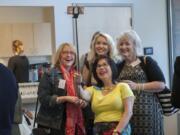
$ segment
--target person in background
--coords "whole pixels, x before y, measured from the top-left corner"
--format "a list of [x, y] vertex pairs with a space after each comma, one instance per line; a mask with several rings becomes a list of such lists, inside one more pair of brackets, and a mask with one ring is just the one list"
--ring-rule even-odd
[[124, 82], [128, 83], [132, 90], [136, 98], [134, 105], [133, 111], [133, 115], [131, 120], [132, 130], [132, 135], [164, 135], [163, 124], [163, 118], [162, 114], [161, 107], [156, 96], [156, 92], [162, 91], [165, 87], [165, 79], [163, 74], [160, 68], [156, 62], [155, 60], [154, 60], [150, 57], [142, 56], [140, 57], [141, 44], [141, 40], [137, 33], [133, 30], [129, 30], [122, 33], [118, 39], [117, 46], [118, 51], [120, 56], [122, 56], [123, 60], [122, 62], [118, 64], [119, 76], [117, 80], [120, 82]]
[[0, 135], [11, 135], [11, 131], [14, 117], [15, 105], [17, 100], [18, 92], [18, 86], [16, 82], [16, 80], [12, 72], [8, 69], [2, 64], [0, 62]]
[[[23, 54], [24, 50], [23, 43], [19, 40], [14, 40], [12, 43], [12, 49], [14, 56], [10, 57], [9, 61], [8, 62], [8, 67], [14, 74], [16, 78], [17, 83], [21, 83], [28, 82], [29, 80], [29, 62], [27, 57]], [[22, 104], [20, 92], [18, 92], [18, 99], [16, 105], [14, 118], [14, 122], [12, 130], [12, 135], [18, 135], [22, 134], [20, 132], [19, 124], [23, 123], [22, 122], [22, 111], [26, 109], [22, 108]], [[27, 110], [26, 112], [28, 112], [30, 114]]]
[[81, 86], [80, 92], [82, 97], [84, 100], [91, 102], [91, 106], [94, 113], [95, 113], [94, 128], [94, 135], [130, 135], [131, 133], [131, 129], [129, 123], [129, 121], [131, 117], [133, 112], [132, 111], [134, 99], [134, 96], [132, 91], [128, 85], [129, 84], [123, 83], [116, 83], [115, 81], [117, 77], [117, 70], [116, 65], [112, 59], [107, 56], [99, 56], [94, 62], [92, 71], [95, 79], [96, 79], [97, 83], [97, 85], [89, 87], [88, 87], [84, 91]]
[[28, 82], [29, 80], [29, 62], [27, 57], [23, 54], [24, 50], [23, 43], [19, 40], [14, 40], [12, 44], [12, 48], [14, 55], [15, 56], [10, 57], [9, 61], [8, 62], [8, 68], [10, 68], [13, 72], [15, 76], [18, 83]]
[[77, 72], [75, 68], [76, 60], [76, 52], [74, 47], [68, 43], [64, 43], [62, 44], [61, 44], [57, 51], [55, 55], [55, 59], [54, 66], [49, 72], [44, 73], [42, 78], [41, 78], [38, 90], [38, 98], [41, 104], [37, 117], [37, 122], [39, 127], [42, 127], [50, 130], [50, 135], [85, 135], [85, 132], [83, 116], [82, 112], [81, 107], [84, 107], [86, 104], [84, 100], [80, 99], [79, 100], [78, 93], [76, 82], [76, 76]]
[[[114, 59], [115, 58], [114, 55], [115, 54], [114, 49], [114, 42], [111, 36], [105, 33], [103, 33], [99, 31], [98, 31], [94, 33], [92, 38], [91, 41], [90, 46], [90, 50], [86, 55], [85, 53], [85, 57], [82, 63], [84, 63], [82, 67], [82, 78], [84, 86], [84, 87], [91, 86], [96, 84], [96, 82], [93, 76], [92, 71], [92, 67], [94, 62], [96, 58], [97, 57], [101, 55], [106, 55]], [[87, 133], [87, 135], [92, 135], [93, 131], [93, 127], [94, 115], [91, 109], [90, 105], [89, 105], [84, 109], [83, 113], [84, 113], [86, 129]]]

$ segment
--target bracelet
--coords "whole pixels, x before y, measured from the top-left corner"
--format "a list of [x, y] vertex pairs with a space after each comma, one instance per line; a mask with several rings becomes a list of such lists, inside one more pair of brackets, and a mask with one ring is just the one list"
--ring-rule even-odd
[[144, 83], [142, 83], [142, 90], [144, 90]]
[[137, 89], [138, 93], [140, 93], [141, 87], [140, 83], [137, 84]]
[[114, 128], [113, 133], [117, 133], [118, 135], [122, 135], [121, 134], [116, 128], [115, 130]]

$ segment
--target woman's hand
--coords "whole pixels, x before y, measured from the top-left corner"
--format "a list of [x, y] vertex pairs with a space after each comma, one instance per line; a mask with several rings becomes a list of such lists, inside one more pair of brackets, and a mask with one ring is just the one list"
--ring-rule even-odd
[[79, 84], [83, 83], [82, 82], [82, 77], [80, 73], [75, 73], [74, 75], [76, 83]]
[[68, 96], [69, 98], [69, 102], [84, 108], [85, 107], [87, 106], [87, 102], [85, 100], [81, 99], [77, 98], [79, 97], [72, 96]]
[[121, 133], [117, 130], [115, 129], [112, 134], [113, 135], [121, 135]]
[[82, 108], [86, 107], [88, 103], [84, 100], [83, 99], [79, 99], [79, 104], [81, 108], [82, 106]]
[[130, 87], [132, 90], [136, 90], [138, 86], [138, 83], [132, 82], [134, 81], [126, 80], [122, 80], [122, 82], [127, 83]]
[[60, 96], [56, 98], [56, 102], [58, 103], [62, 103], [67, 102], [75, 104], [79, 104], [79, 98], [75, 96]]
[[67, 98], [67, 102], [74, 103], [72, 104], [79, 105], [79, 98], [75, 96], [66, 96]]
[[61, 97], [57, 97], [56, 101], [57, 103], [61, 103], [68, 102], [79, 106], [84, 108], [85, 107], [86, 107], [88, 103], [84, 100], [82, 99], [77, 98], [79, 97], [73, 96], [59, 96]]

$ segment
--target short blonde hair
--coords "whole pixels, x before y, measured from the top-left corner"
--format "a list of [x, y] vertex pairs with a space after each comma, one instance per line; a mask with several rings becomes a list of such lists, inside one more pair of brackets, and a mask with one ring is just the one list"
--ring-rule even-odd
[[12, 47], [13, 51], [14, 52], [19, 54], [23, 52], [25, 50], [21, 50], [23, 49], [19, 46], [23, 46], [23, 45], [22, 41], [18, 40], [14, 40], [12, 43]]
[[115, 54], [114, 46], [115, 44], [113, 38], [109, 35], [105, 33], [99, 32], [95, 35], [95, 36], [93, 40], [92, 41], [91, 46], [90, 50], [91, 49], [89, 53], [88, 54], [87, 60], [90, 62], [93, 62], [95, 60], [97, 53], [96, 55], [95, 49], [95, 45], [98, 38], [99, 37], [104, 37], [107, 41], [108, 46], [109, 50], [108, 55], [110, 58], [113, 58]]
[[[121, 33], [121, 34], [117, 40], [117, 51], [120, 44], [122, 41], [123, 40], [125, 39], [133, 42], [134, 47], [136, 55], [138, 56], [142, 55], [142, 47], [141, 42], [142, 42], [139, 36], [136, 32], [137, 31], [131, 30], [127, 30], [129, 31], [125, 31]], [[119, 55], [121, 55], [119, 51], [118, 50]]]
[[76, 54], [76, 50], [73, 45], [72, 45], [69, 43], [66, 42], [61, 44], [60, 45], [56, 52], [54, 59], [54, 65], [55, 67], [59, 67], [60, 63], [60, 57], [64, 47], [66, 46], [70, 47], [73, 52], [74, 52], [75, 60], [73, 65], [75, 66], [77, 57]]

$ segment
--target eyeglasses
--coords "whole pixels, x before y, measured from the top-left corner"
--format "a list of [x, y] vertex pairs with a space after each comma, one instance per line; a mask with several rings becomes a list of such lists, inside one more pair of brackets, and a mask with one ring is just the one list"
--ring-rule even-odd
[[104, 63], [102, 64], [98, 64], [97, 67], [98, 68], [104, 67], [108, 67], [110, 65], [108, 63]]
[[69, 55], [74, 55], [76, 54], [72, 51], [62, 51], [62, 54], [66, 55], [71, 54]]

